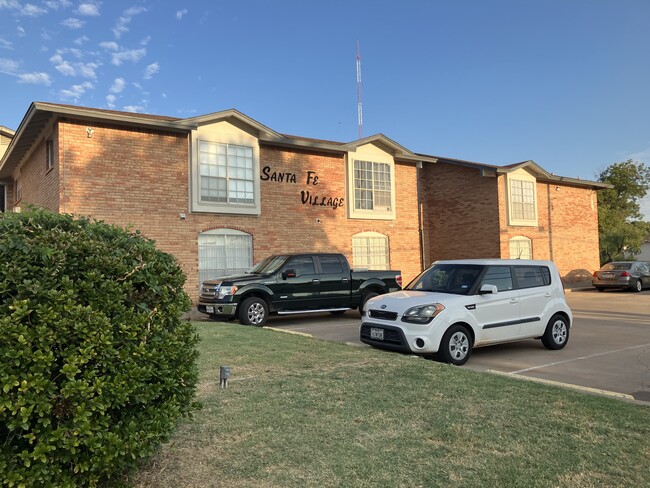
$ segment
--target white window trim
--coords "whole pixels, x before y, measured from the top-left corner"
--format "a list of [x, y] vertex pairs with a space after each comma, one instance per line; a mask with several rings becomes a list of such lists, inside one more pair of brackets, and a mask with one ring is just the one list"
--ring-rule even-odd
[[[536, 227], [538, 224], [538, 209], [537, 182], [536, 178], [529, 173], [523, 170], [519, 170], [511, 174], [507, 175], [507, 193], [506, 197], [507, 203], [508, 221], [508, 225], [513, 226], [521, 226]], [[524, 181], [533, 183], [534, 207], [534, 219], [517, 219], [513, 217], [512, 192], [512, 181]]]
[[[510, 259], [533, 259], [533, 243], [531, 239], [524, 236], [515, 236], [509, 240], [509, 253]], [[530, 256], [513, 256], [512, 249], [512, 244], [516, 242], [517, 243], [527, 243], [530, 249]]]
[[[395, 189], [395, 164], [392, 156], [375, 148], [368, 150], [364, 150], [364, 148], [358, 148], [356, 152], [349, 152], [347, 155], [347, 192], [349, 205], [347, 205], [349, 218], [354, 219], [389, 220], [395, 220], [396, 216]], [[355, 160], [387, 164], [390, 170], [390, 179], [391, 209], [387, 211], [378, 209], [368, 210], [355, 208], [355, 194], [354, 163]]]
[[55, 152], [54, 139], [50, 137], [45, 140], [46, 165], [46, 171], [50, 171], [54, 166]]
[[364, 266], [359, 265], [356, 261], [357, 256], [354, 253], [354, 240], [358, 238], [362, 239], [375, 238], [381, 238], [385, 240], [386, 244], [386, 258], [385, 262], [386, 270], [390, 270], [390, 241], [388, 236], [377, 232], [364, 232], [358, 233], [352, 236], [352, 247], [353, 263], [353, 267], [358, 268], [379, 269], [383, 269], [374, 267], [372, 265]]
[[[214, 213], [248, 215], [261, 215], [260, 179], [260, 168], [259, 143], [258, 139], [243, 132], [239, 134], [232, 133], [228, 134], [202, 133], [193, 130], [190, 157], [190, 207], [192, 212], [203, 213]], [[199, 161], [199, 145], [200, 141], [219, 144], [228, 144], [251, 147], [253, 151], [253, 170], [254, 204], [241, 204], [218, 202], [211, 202], [201, 201], [201, 187]]]

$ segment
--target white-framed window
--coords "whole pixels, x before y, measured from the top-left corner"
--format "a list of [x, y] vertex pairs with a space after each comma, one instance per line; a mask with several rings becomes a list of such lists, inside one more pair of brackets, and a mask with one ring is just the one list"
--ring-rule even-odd
[[199, 156], [200, 198], [201, 202], [213, 202], [251, 205], [255, 204], [254, 179], [254, 169], [253, 148], [239, 145], [217, 143], [199, 140]]
[[15, 185], [15, 202], [17, 203], [21, 201], [22, 197], [22, 184], [21, 180], [16, 180]]
[[386, 163], [358, 160], [354, 160], [354, 205], [356, 210], [377, 210], [380, 212], [390, 212], [392, 208], [391, 183], [391, 170], [390, 165]]
[[54, 165], [54, 142], [52, 139], [48, 139], [47, 141], [46, 139], [46, 171], [48, 171], [52, 169]]
[[536, 180], [534, 176], [524, 170], [519, 170], [507, 176], [508, 200], [508, 224], [514, 226], [536, 226], [538, 217], [537, 208]]
[[227, 121], [216, 121], [202, 125], [192, 132], [191, 138], [190, 173], [190, 208], [192, 212], [246, 215], [261, 215], [260, 178], [260, 156], [259, 139], [245, 130]]
[[532, 248], [532, 243], [531, 239], [521, 236], [517, 236], [510, 239], [509, 243], [510, 251], [510, 259], [533, 259]]
[[352, 236], [353, 267], [357, 268], [386, 270], [390, 269], [389, 241], [387, 236], [376, 232], [364, 232]]
[[233, 274], [241, 273], [251, 268], [253, 264], [252, 236], [244, 232], [232, 229], [217, 229], [200, 233], [198, 237], [199, 259], [199, 285], [204, 281], [210, 279]]

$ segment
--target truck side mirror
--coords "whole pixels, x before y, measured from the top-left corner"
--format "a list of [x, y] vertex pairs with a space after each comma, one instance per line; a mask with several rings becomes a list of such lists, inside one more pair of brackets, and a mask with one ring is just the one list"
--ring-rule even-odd
[[294, 269], [287, 269], [283, 271], [281, 275], [283, 277], [281, 278], [285, 280], [288, 278], [292, 278], [296, 277], [296, 270]]

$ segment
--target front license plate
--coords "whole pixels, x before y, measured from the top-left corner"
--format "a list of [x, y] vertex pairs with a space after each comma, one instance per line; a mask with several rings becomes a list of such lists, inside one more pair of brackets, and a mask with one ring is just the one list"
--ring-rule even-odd
[[379, 328], [371, 328], [370, 331], [370, 335], [371, 339], [380, 340], [384, 341], [384, 330]]
[[214, 307], [212, 306], [206, 306], [206, 312], [209, 313], [214, 313]]

